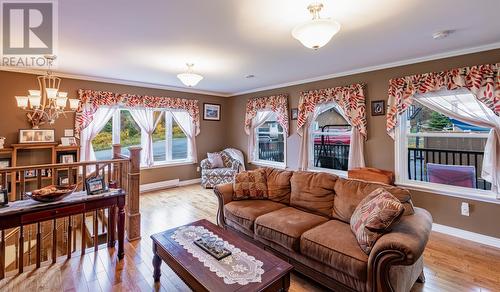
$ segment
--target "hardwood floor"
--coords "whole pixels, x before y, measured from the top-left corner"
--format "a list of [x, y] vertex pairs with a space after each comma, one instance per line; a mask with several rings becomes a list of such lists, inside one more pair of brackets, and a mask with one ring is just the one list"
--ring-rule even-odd
[[[188, 287], [163, 263], [161, 283], [155, 284], [152, 275], [152, 256], [150, 234], [205, 218], [215, 223], [217, 201], [211, 190], [204, 190], [198, 184], [167, 190], [141, 194], [142, 239], [125, 244], [125, 257], [123, 261], [117, 261], [115, 248], [102, 249], [95, 253], [90, 253], [82, 257], [75, 257], [70, 260], [60, 260], [56, 264], [31, 271], [0, 281], [0, 291], [170, 291], [189, 291]], [[416, 284], [412, 291], [500, 291], [500, 250], [464, 240], [433, 232], [425, 253], [425, 274], [428, 281], [424, 284]], [[325, 291], [325, 289], [300, 275], [293, 274], [290, 291]]]

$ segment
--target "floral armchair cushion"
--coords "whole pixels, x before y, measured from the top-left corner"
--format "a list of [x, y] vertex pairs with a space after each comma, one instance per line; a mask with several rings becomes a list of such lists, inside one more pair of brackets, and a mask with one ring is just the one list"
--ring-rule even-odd
[[[223, 162], [224, 168], [230, 168], [234, 170], [238, 170], [241, 164], [238, 160], [234, 159], [228, 154], [224, 151], [219, 151], [221, 152], [218, 152], [221, 156]], [[216, 168], [211, 164], [209, 159], [208, 158], [204, 159], [200, 162], [200, 167], [203, 169], [212, 169]]]
[[205, 159], [200, 162], [200, 166], [202, 170], [202, 186], [206, 188], [208, 187], [212, 187], [218, 184], [229, 183], [234, 182], [234, 177], [238, 172], [240, 168], [241, 164], [238, 160], [232, 158], [228, 153], [224, 151], [218, 152], [221, 156], [223, 163], [223, 168], [218, 168], [211, 164], [209, 159]]

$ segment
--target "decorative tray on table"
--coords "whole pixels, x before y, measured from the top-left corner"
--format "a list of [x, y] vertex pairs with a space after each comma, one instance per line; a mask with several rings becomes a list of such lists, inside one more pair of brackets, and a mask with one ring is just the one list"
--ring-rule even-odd
[[196, 245], [215, 258], [215, 259], [220, 260], [230, 255], [231, 255], [231, 251], [226, 248], [224, 248], [221, 252], [215, 251], [217, 250], [213, 247], [209, 247], [201, 238], [194, 240], [194, 244]]
[[61, 186], [55, 185], [51, 185], [46, 187], [26, 193], [26, 196], [36, 201], [43, 202], [53, 202], [61, 200], [75, 191], [77, 185]]

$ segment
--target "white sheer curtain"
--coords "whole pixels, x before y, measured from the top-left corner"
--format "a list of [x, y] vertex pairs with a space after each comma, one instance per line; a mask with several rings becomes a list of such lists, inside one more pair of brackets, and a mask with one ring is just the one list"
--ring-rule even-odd
[[81, 132], [80, 139], [81, 137], [81, 152], [80, 161], [92, 161], [96, 160], [95, 152], [92, 145], [92, 141], [104, 127], [118, 109], [114, 107], [101, 107], [94, 113], [92, 122], [85, 128]]
[[195, 130], [195, 124], [188, 112], [184, 111], [171, 111], [172, 115], [174, 119], [186, 135], [188, 138], [188, 158], [191, 157], [193, 162], [196, 163], [198, 162], [198, 159], [196, 143], [196, 136], [197, 134]]
[[481, 127], [491, 128], [484, 151], [483, 164], [481, 172], [481, 177], [492, 184], [492, 191], [496, 193], [499, 200], [500, 198], [500, 117], [496, 116], [494, 112], [482, 103], [467, 89], [459, 89], [455, 90], [445, 90], [422, 94], [418, 94], [414, 96], [414, 100], [430, 109], [466, 123]]
[[251, 126], [249, 132], [246, 133], [249, 135], [248, 140], [248, 151], [249, 161], [254, 161], [259, 157], [254, 157], [255, 155], [256, 139], [255, 132], [256, 128], [260, 127], [261, 126], [270, 118], [276, 114], [272, 111], [258, 111], [256, 115], [252, 120]]
[[163, 110], [155, 120], [154, 115], [155, 109], [149, 108], [132, 108], [128, 110], [136, 123], [137, 123], [141, 130], [141, 145], [143, 149], [141, 152], [141, 165], [150, 166], [154, 165], [153, 152], [153, 133], [164, 114]]
[[[312, 145], [310, 143], [313, 138], [312, 124], [318, 117], [322, 113], [331, 108], [335, 108], [340, 115], [347, 121], [348, 120], [343, 110], [338, 104], [333, 102], [334, 103], [326, 103], [317, 105], [313, 114], [309, 116], [308, 120], [302, 128], [301, 135], [301, 140], [299, 154], [299, 166], [301, 170], [307, 170], [309, 166], [311, 150]], [[356, 127], [352, 127], [350, 141], [348, 164], [348, 169], [351, 169], [365, 166], [364, 153], [364, 138]]]

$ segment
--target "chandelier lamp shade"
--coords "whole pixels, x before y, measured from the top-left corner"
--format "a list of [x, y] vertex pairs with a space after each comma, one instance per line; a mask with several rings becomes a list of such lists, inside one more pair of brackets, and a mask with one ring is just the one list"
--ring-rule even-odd
[[303, 44], [305, 47], [316, 50], [324, 46], [331, 40], [334, 35], [338, 33], [341, 27], [339, 23], [329, 18], [320, 18], [320, 12], [324, 5], [320, 3], [318, 4], [312, 4], [307, 7], [312, 16], [312, 19], [304, 23], [297, 25], [292, 31], [292, 36]]
[[28, 90], [29, 96], [15, 96], [18, 108], [27, 111], [27, 116], [32, 125], [33, 129], [37, 129], [45, 123], [54, 124], [59, 116], [68, 113], [76, 111], [79, 106], [79, 100], [77, 99], [68, 98], [68, 94], [59, 90], [61, 79], [53, 75], [51, 68], [52, 64], [56, 57], [51, 55], [44, 57], [47, 59], [48, 69], [45, 75], [37, 77], [39, 89], [32, 89]]
[[193, 72], [193, 68], [194, 64], [188, 64], [190, 63], [186, 64], [188, 68], [187, 72], [178, 74], [177, 76], [180, 81], [186, 86], [191, 87], [196, 86], [203, 78], [204, 77], [200, 75]]

